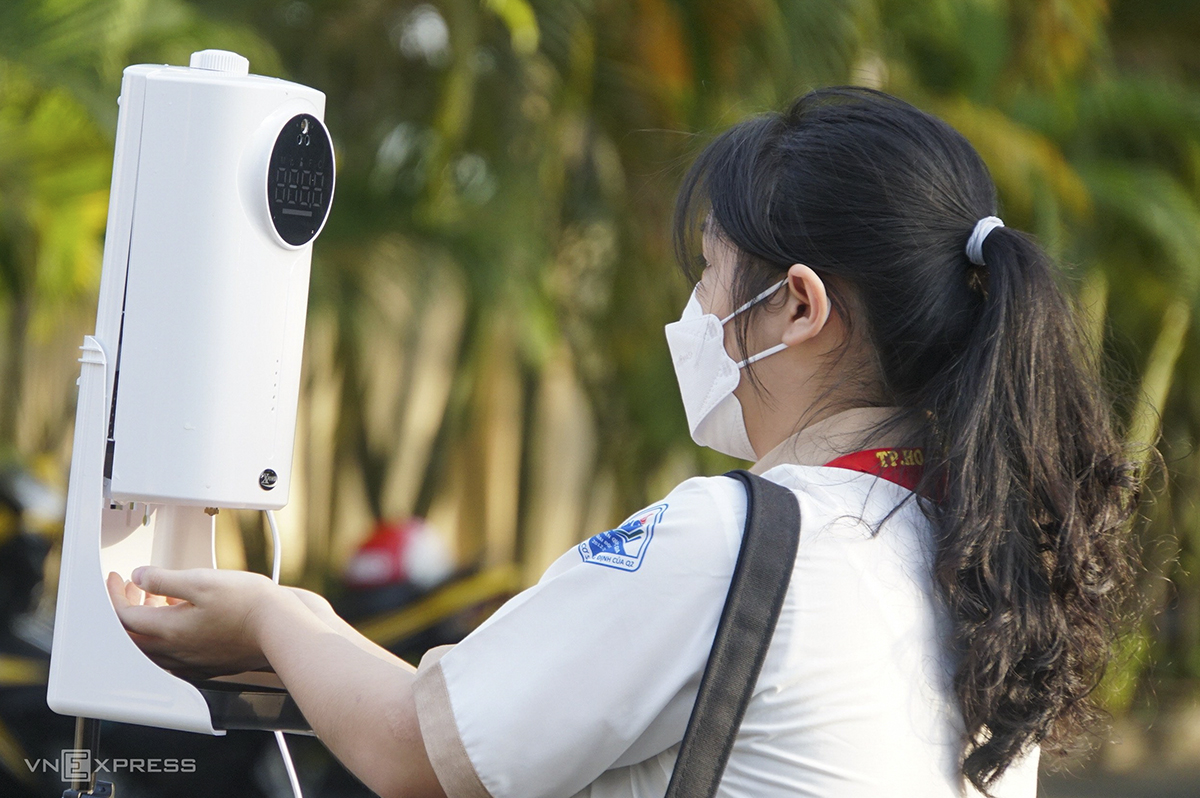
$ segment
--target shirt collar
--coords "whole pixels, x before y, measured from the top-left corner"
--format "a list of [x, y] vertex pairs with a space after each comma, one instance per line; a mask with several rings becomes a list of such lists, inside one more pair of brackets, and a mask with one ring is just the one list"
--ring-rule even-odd
[[777, 465], [790, 464], [819, 467], [841, 455], [867, 448], [895, 446], [903, 443], [901, 430], [889, 430], [881, 435], [871, 433], [876, 426], [897, 414], [902, 409], [898, 407], [858, 407], [841, 411], [807, 426], [785, 439], [764, 455], [749, 469], [752, 473], [761, 474]]

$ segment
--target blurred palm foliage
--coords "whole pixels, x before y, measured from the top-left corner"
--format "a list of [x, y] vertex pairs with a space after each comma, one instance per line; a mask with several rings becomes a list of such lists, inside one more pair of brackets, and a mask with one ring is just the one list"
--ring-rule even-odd
[[[897, 94], [951, 122], [975, 144], [994, 173], [1006, 223], [1034, 232], [1061, 262], [1098, 346], [1108, 357], [1131, 440], [1146, 454], [1161, 431], [1166, 474], [1144, 512], [1146, 621], [1103, 688], [1118, 715], [1161, 683], [1200, 684], [1200, 361], [1195, 321], [1200, 292], [1200, 5], [1183, 0], [446, 0], [418, 3], [395, 0], [8, 0], [0, 6], [0, 381], [0, 445], [67, 471], [73, 413], [74, 346], [92, 329], [120, 71], [129, 62], [186, 63], [190, 50], [216, 46], [247, 54], [255, 71], [287, 77], [325, 90], [340, 168], [335, 209], [315, 252], [292, 503], [283, 516], [292, 535], [285, 562], [294, 580], [317, 587], [328, 582], [378, 517], [426, 516], [447, 535], [463, 565], [519, 564], [528, 582], [571, 543], [607, 527], [693, 473], [711, 473], [731, 463], [690, 443], [661, 330], [677, 316], [689, 290], [672, 264], [667, 226], [676, 180], [709, 134], [821, 85], [857, 82]], [[223, 513], [222, 557], [261, 569], [266, 551], [258, 519]]]

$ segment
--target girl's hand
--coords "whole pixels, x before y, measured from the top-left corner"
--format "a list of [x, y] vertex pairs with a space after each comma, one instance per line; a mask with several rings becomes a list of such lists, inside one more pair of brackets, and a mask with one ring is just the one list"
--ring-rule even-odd
[[263, 575], [240, 571], [212, 569], [170, 570], [148, 566], [135, 569], [132, 582], [125, 582], [117, 573], [109, 573], [107, 586], [118, 616], [134, 641], [155, 663], [181, 676], [201, 678], [266, 668], [268, 664], [259, 644], [257, 621], [262, 615], [262, 608], [277, 596], [280, 588]]

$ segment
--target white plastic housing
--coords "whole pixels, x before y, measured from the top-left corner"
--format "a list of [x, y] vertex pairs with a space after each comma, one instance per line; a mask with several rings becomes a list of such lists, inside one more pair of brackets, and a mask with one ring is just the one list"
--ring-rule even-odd
[[[306, 86], [246, 73], [245, 60], [236, 54], [207, 51], [194, 55], [194, 67], [140, 65], [124, 70], [96, 330], [84, 343], [48, 695], [49, 706], [59, 713], [216, 734], [206, 701], [195, 687], [157, 667], [133, 644], [117, 618], [103, 583], [109, 570], [128, 578], [138, 564], [178, 568], [213, 567], [213, 519], [204, 508], [281, 508], [289, 493], [312, 243], [326, 217], [333, 190], [332, 154], [323, 124], [324, 94]], [[319, 192], [311, 172], [279, 167], [280, 142], [308, 147], [308, 133], [329, 152]]]
[[[312, 244], [296, 247], [282, 242], [271, 223], [267, 206], [268, 158], [284, 123], [300, 113], [323, 117], [324, 95], [316, 90], [272, 78], [223, 73], [199, 68], [136, 66], [125, 70], [122, 114], [137, 114], [117, 144], [116, 162], [136, 158], [133, 191], [115, 195], [127, 205], [109, 211], [131, 219], [117, 383], [110, 496], [115, 500], [238, 508], [280, 509], [288, 500]], [[276, 477], [269, 491], [260, 485], [260, 476], [270, 469]]]

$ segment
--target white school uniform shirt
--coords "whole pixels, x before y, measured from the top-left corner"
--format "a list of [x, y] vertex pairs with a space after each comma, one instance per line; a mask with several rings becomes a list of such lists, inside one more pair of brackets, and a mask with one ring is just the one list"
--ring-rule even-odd
[[[414, 687], [419, 723], [432, 765], [449, 798], [660, 798], [664, 795], [704, 669], [738, 553], [747, 510], [744, 487], [729, 477], [688, 478], [667, 496], [562, 555], [535, 585], [511, 599], [459, 644], [432, 650], [421, 662]], [[951, 662], [946, 651], [946, 622], [935, 600], [930, 570], [930, 524], [911, 500], [873, 536], [870, 529], [911, 492], [887, 480], [842, 468], [780, 464], [761, 475], [792, 490], [800, 503], [801, 529], [798, 552], [782, 611], [717, 794], [723, 798], [957, 798], [978, 796], [959, 775], [963, 725], [950, 688]], [[1008, 769], [994, 790], [995, 798], [1036, 798], [1037, 747]]]

